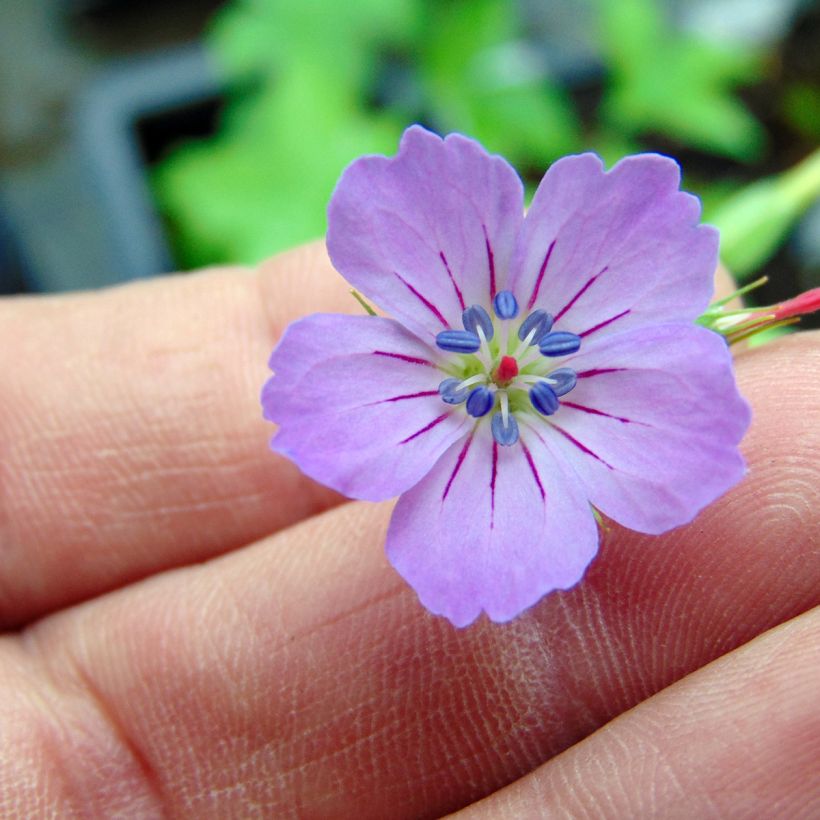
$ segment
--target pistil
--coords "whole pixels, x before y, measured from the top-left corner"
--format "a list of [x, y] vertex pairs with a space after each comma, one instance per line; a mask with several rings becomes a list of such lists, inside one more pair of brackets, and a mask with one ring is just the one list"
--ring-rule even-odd
[[493, 377], [495, 382], [500, 386], [505, 386], [511, 382], [519, 373], [519, 367], [516, 359], [511, 356], [503, 356], [500, 361], [496, 369]]
[[[517, 328], [518, 343], [511, 352], [511, 323], [518, 315], [518, 302], [510, 291], [500, 291], [493, 301], [492, 310], [503, 323], [497, 330], [487, 310], [476, 304], [464, 310], [462, 318], [464, 330], [448, 330], [437, 334], [436, 343], [441, 350], [463, 356], [461, 367], [462, 378], [451, 376], [440, 383], [439, 392], [443, 401], [450, 405], [463, 404], [467, 414], [478, 420], [491, 413], [491, 431], [496, 443], [502, 446], [512, 446], [520, 439], [516, 413], [526, 411], [517, 392], [511, 401], [510, 391], [519, 391], [528, 396], [530, 409], [542, 416], [550, 416], [558, 410], [560, 397], [571, 391], [576, 385], [577, 373], [568, 367], [549, 370], [549, 358], [569, 355], [578, 351], [582, 340], [578, 335], [564, 331], [551, 331], [554, 321], [552, 315], [542, 310], [532, 311]], [[542, 363], [530, 369], [541, 372], [522, 372], [536, 362]], [[477, 364], [481, 372], [474, 372]]]

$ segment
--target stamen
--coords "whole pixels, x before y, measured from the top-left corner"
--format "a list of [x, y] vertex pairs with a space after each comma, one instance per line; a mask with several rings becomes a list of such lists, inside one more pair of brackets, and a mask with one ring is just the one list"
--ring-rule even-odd
[[496, 315], [502, 319], [511, 319], [518, 315], [519, 307], [516, 299], [513, 293], [508, 290], [498, 291], [493, 300], [493, 305]]
[[551, 330], [554, 321], [552, 315], [543, 310], [539, 309], [531, 313], [522, 323], [518, 331], [518, 336], [521, 341], [527, 340], [527, 346], [538, 342], [540, 338]]
[[529, 393], [531, 403], [536, 410], [540, 413], [548, 416], [554, 414], [559, 406], [558, 398], [552, 387], [543, 380], [532, 387]]
[[491, 429], [493, 437], [498, 444], [504, 446], [511, 446], [517, 442], [519, 437], [519, 430], [517, 422], [514, 416], [510, 415], [505, 420], [502, 413], [496, 412], [491, 419]]
[[490, 411], [494, 403], [494, 395], [486, 386], [480, 386], [473, 389], [468, 396], [466, 403], [466, 409], [468, 414], [477, 418], [484, 416]]
[[541, 310], [537, 310], [530, 314], [520, 327], [518, 333], [521, 343], [513, 355], [519, 359], [530, 346], [538, 344], [541, 338], [549, 332], [553, 324], [553, 319], [552, 315]]
[[476, 354], [479, 359], [485, 368], [489, 368], [492, 360], [492, 355], [487, 338], [481, 325], [477, 325], [476, 331], [480, 341], [480, 347]]
[[463, 389], [459, 379], [455, 378], [447, 378], [441, 382], [438, 388], [439, 395], [445, 403], [455, 405], [465, 401], [469, 393], [468, 389]]
[[550, 383], [555, 394], [560, 397], [567, 394], [576, 386], [577, 380], [577, 373], [571, 368], [559, 368], [549, 373], [546, 380]]
[[480, 373], [465, 379], [459, 382], [458, 387], [459, 390], [467, 388], [471, 386], [480, 382], [486, 382], [487, 378], [486, 374]]
[[502, 390], [503, 391], [499, 391], [499, 394], [501, 413], [504, 425], [506, 428], [509, 415], [509, 400], [507, 392]]
[[529, 346], [537, 343], [537, 328], [533, 328], [521, 342], [519, 345], [511, 355], [516, 359], [520, 359]]
[[478, 335], [478, 328], [482, 329], [487, 340], [492, 339], [494, 334], [494, 327], [491, 318], [486, 310], [482, 306], [475, 304], [463, 311], [462, 316], [463, 325], [468, 332]]
[[481, 345], [481, 340], [477, 334], [468, 331], [454, 330], [447, 330], [437, 334], [436, 339], [436, 343], [439, 348], [448, 352], [465, 353], [473, 353], [477, 351]]
[[543, 381], [551, 386], [556, 383], [547, 376], [535, 374], [526, 374], [517, 376], [517, 381], [527, 384], [535, 384]]
[[577, 352], [580, 347], [581, 341], [581, 337], [573, 333], [562, 331], [549, 333], [541, 338], [539, 342], [539, 350], [542, 355], [549, 356], [559, 356], [568, 355]]
[[523, 371], [525, 367], [536, 362], [543, 362], [543, 357], [538, 348], [536, 347], [531, 353], [522, 357], [519, 357], [519, 371]]

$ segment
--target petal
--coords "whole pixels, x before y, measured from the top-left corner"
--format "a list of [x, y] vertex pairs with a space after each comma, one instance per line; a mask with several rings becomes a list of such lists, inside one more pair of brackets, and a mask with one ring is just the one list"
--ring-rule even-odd
[[560, 159], [550, 167], [535, 195], [514, 254], [508, 285], [528, 309], [539, 307], [555, 315], [555, 330], [571, 331], [585, 337], [620, 331], [650, 322], [693, 321], [706, 308], [713, 290], [713, 277], [717, 262], [718, 233], [710, 226], [699, 226], [700, 204], [694, 196], [679, 191], [680, 168], [673, 160], [656, 154], [635, 155], [619, 161], [608, 174], [596, 154], [586, 154]]
[[737, 447], [750, 422], [750, 411], [735, 386], [729, 350], [721, 337], [705, 328], [678, 324], [638, 329], [598, 340], [567, 362], [579, 372], [576, 388], [561, 399], [561, 406], [550, 421], [554, 427], [541, 431], [572, 463], [583, 482], [590, 501], [607, 516], [632, 529], [657, 534], [687, 522], [742, 478], [746, 469]]
[[404, 131], [397, 157], [369, 156], [356, 160], [343, 173], [329, 204], [327, 246], [335, 268], [356, 288], [422, 338], [427, 339], [446, 328], [460, 328], [462, 311], [474, 303], [488, 307], [495, 292], [503, 287], [516, 235], [523, 220], [523, 188], [517, 174], [503, 158], [489, 155], [478, 143], [454, 133], [444, 139], [416, 125]]
[[291, 324], [272, 355], [270, 364], [275, 374], [263, 387], [262, 402], [265, 417], [281, 426], [270, 447], [294, 460], [307, 475], [351, 497], [378, 500], [394, 497], [416, 483], [471, 423], [462, 408], [453, 408], [442, 401], [436, 389], [445, 376], [436, 363], [437, 354], [393, 320], [378, 317], [317, 314]]
[[473, 435], [453, 445], [437, 464], [431, 473], [398, 501], [388, 532], [386, 548], [390, 561], [417, 592], [422, 603], [434, 613], [444, 615], [457, 626], [466, 626], [484, 610], [493, 621], [510, 620], [551, 590], [568, 588], [578, 581], [597, 550], [597, 529], [590, 507], [573, 472], [562, 465], [547, 445], [521, 428], [521, 443], [506, 448], [496, 445], [490, 433], [490, 424], [481, 424]]

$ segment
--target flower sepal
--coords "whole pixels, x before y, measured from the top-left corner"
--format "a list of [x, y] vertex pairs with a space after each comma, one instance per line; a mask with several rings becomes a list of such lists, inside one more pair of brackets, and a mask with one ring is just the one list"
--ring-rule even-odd
[[820, 309], [820, 288], [809, 289], [795, 297], [773, 305], [758, 307], [745, 307], [737, 309], [727, 309], [727, 304], [761, 286], [768, 281], [767, 277], [763, 277], [715, 302], [697, 319], [697, 323], [723, 336], [730, 345], [755, 338], [763, 332], [786, 327], [798, 323], [801, 317], [812, 313]]

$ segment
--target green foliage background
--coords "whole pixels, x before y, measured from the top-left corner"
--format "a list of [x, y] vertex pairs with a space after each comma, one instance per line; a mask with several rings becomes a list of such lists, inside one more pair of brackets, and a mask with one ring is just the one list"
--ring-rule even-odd
[[[673, 148], [694, 150], [739, 163], [755, 162], [767, 149], [767, 132], [738, 98], [738, 89], [766, 80], [767, 55], [750, 48], [722, 45], [675, 30], [654, 0], [589, 0], [591, 35], [600, 56], [599, 98], [591, 111], [580, 111], [568, 81], [552, 73], [515, 0], [299, 0], [232, 0], [214, 20], [208, 41], [225, 79], [229, 102], [214, 137], [178, 147], [156, 168], [153, 186], [172, 230], [180, 263], [188, 268], [223, 261], [249, 263], [325, 233], [325, 206], [343, 167], [364, 152], [394, 153], [402, 128], [418, 120], [440, 132], [462, 131], [514, 162], [532, 187], [551, 161], [561, 155], [592, 148], [611, 163], [624, 154], [653, 147], [658, 137]], [[776, 248], [791, 226], [820, 192], [820, 161], [815, 156], [780, 178], [759, 183], [748, 191], [687, 177], [687, 186], [702, 193], [709, 218], [724, 229], [723, 256], [740, 275], [752, 274]], [[810, 111], [820, 112], [820, 92], [811, 84], [790, 88], [786, 99], [796, 128], [810, 134], [818, 127]]]

